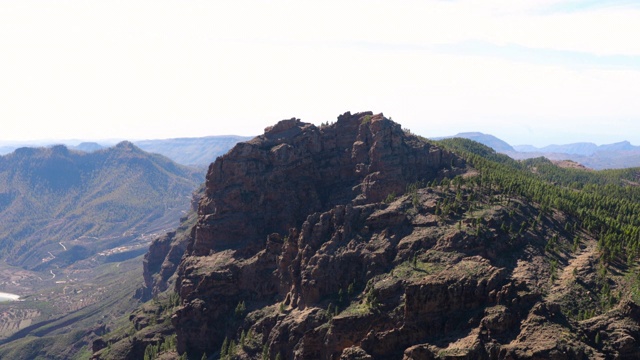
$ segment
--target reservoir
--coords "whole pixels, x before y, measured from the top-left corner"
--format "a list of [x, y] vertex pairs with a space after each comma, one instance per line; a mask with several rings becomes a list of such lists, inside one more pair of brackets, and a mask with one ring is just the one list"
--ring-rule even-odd
[[0, 302], [2, 302], [15, 301], [19, 299], [19, 295], [18, 295], [7, 293], [0, 292]]

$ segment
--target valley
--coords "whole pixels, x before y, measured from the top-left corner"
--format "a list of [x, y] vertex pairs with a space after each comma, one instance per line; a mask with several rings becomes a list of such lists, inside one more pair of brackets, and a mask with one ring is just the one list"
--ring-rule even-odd
[[[0, 158], [0, 190], [4, 195], [0, 210], [0, 232], [3, 236], [0, 254], [0, 292], [18, 295], [18, 301], [0, 302], [0, 358], [15, 358], [14, 351], [29, 359], [39, 356], [24, 350], [34, 348], [33, 341], [47, 341], [57, 345], [61, 339], [73, 342], [61, 345], [72, 347], [55, 356], [65, 358], [88, 352], [93, 338], [111, 328], [128, 312], [134, 309], [140, 302], [139, 290], [142, 285], [142, 258], [153, 239], [176, 227], [180, 218], [190, 211], [202, 170], [180, 166], [161, 156], [144, 152], [130, 143], [122, 143], [115, 146], [90, 153], [72, 151], [62, 146], [33, 149], [24, 148]], [[47, 351], [51, 349], [34, 347], [38, 351]]]
[[[0, 303], [0, 358], [31, 359], [48, 353], [61, 359], [74, 357], [90, 351], [92, 339], [117, 325], [120, 319], [139, 304], [139, 300], [133, 296], [140, 286], [141, 258], [137, 257], [126, 261], [107, 263], [90, 268], [62, 269], [56, 271], [57, 275], [55, 279], [43, 278], [42, 273], [22, 273], [22, 279], [18, 279], [14, 275], [16, 290], [25, 291], [19, 300], [11, 303]], [[9, 268], [2, 271], [3, 279], [9, 274], [14, 274], [17, 270]], [[44, 346], [42, 342], [50, 344]]]

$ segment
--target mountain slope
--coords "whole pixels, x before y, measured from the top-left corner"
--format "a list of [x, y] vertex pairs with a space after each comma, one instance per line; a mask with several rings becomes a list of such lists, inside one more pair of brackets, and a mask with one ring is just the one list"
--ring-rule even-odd
[[138, 304], [139, 294], [134, 296], [142, 282], [142, 254], [147, 251], [150, 241], [160, 233], [176, 226], [180, 217], [189, 210], [193, 192], [202, 180], [202, 171], [179, 165], [160, 155], [146, 153], [127, 141], [116, 146], [87, 153], [58, 146], [47, 148], [22, 148], [0, 158], [0, 241], [2, 260], [0, 270], [0, 290], [20, 295], [21, 301], [0, 303], [0, 358], [27, 359], [39, 358], [66, 359], [89, 354], [92, 340], [103, 333]]
[[506, 142], [492, 135], [479, 132], [467, 132], [463, 133], [459, 133], [453, 136], [472, 140], [478, 142], [492, 148], [497, 151], [502, 153], [506, 152], [515, 151], [513, 147]]
[[0, 246], [1, 254], [10, 264], [35, 269], [64, 266], [102, 251], [131, 242], [143, 233], [157, 231], [175, 224], [180, 214], [188, 208], [190, 192], [198, 185], [199, 175], [197, 171], [180, 166], [161, 156], [146, 153], [127, 141], [114, 147], [89, 153], [71, 151], [61, 145], [48, 148], [22, 148], [0, 158], [0, 236], [3, 240]]
[[592, 143], [578, 143], [562, 145], [552, 145], [541, 148], [538, 148], [528, 145], [513, 146], [516, 151], [502, 151], [515, 159], [528, 159], [542, 156], [555, 161], [570, 160], [581, 164], [589, 168], [598, 170], [607, 169], [616, 169], [636, 167], [640, 166], [640, 147], [632, 145], [627, 141], [617, 143], [601, 145], [599, 146]]
[[558, 153], [578, 155], [589, 156], [593, 154], [598, 151], [598, 146], [593, 143], [584, 142], [580, 143], [576, 143], [560, 145], [549, 145], [542, 148], [537, 148], [529, 145], [521, 146], [514, 146], [515, 150], [523, 152], [537, 152], [554, 153]]
[[235, 136], [210, 136], [198, 138], [181, 138], [158, 140], [146, 140], [136, 141], [135, 144], [142, 149], [149, 152], [161, 154], [180, 164], [206, 167], [218, 157], [224, 154], [236, 144], [239, 142], [251, 139], [251, 137]]
[[[219, 156], [224, 154], [237, 143], [251, 139], [250, 137], [231, 135], [223, 136], [210, 136], [191, 138], [177, 138], [145, 140], [137, 140], [132, 142], [138, 147], [147, 152], [160, 154], [180, 164], [189, 166], [206, 167]], [[80, 142], [77, 140], [63, 140], [62, 142], [69, 149], [87, 152], [91, 152], [105, 148], [104, 144], [99, 144], [95, 142]], [[2, 144], [0, 147], [0, 155], [8, 154], [22, 147], [50, 147], [57, 143], [50, 144], [41, 142], [32, 144], [26, 142], [21, 144], [13, 143]], [[104, 140], [108, 144], [115, 144], [114, 140]]]

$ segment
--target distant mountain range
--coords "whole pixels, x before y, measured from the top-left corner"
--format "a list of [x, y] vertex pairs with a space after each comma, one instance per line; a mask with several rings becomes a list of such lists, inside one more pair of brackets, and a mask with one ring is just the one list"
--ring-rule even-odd
[[[206, 167], [218, 157], [224, 154], [238, 142], [250, 140], [252, 137], [229, 135], [222, 136], [213, 136], [190, 138], [182, 138], [132, 141], [134, 145], [145, 151], [163, 155], [176, 162], [183, 165], [202, 167]], [[93, 142], [70, 141], [61, 141], [68, 149], [89, 152], [100, 150], [112, 145], [108, 141], [104, 144]], [[38, 146], [42, 147], [55, 145], [55, 143], [9, 143], [4, 145], [0, 144], [0, 155], [8, 154], [21, 147], [29, 146], [30, 147]]]
[[446, 138], [450, 138], [457, 137], [469, 139], [483, 144], [490, 147], [499, 152], [511, 152], [516, 151], [511, 145], [504, 141], [492, 135], [486, 134], [479, 132], [465, 132], [463, 133], [459, 133], [453, 136], [436, 138], [433, 140], [441, 140]]
[[19, 148], [10, 154], [0, 157], [0, 254], [10, 264], [36, 270], [62, 267], [116, 247], [140, 243], [143, 235], [173, 227], [177, 224], [177, 220], [189, 207], [192, 193], [204, 179], [203, 171], [179, 165], [164, 156], [147, 153], [129, 142], [123, 142], [112, 147], [88, 153], [69, 149], [62, 145], [45, 148]]
[[185, 165], [202, 166], [206, 167], [211, 163], [219, 156], [223, 155], [239, 142], [250, 140], [253, 137], [237, 136], [232, 135], [228, 136], [211, 136], [196, 138], [181, 138], [158, 140], [146, 140], [133, 142], [135, 145], [148, 152], [161, 154], [169, 158], [178, 163]]
[[95, 142], [83, 142], [76, 140], [64, 140], [62, 141], [30, 141], [8, 142], [0, 142], [0, 156], [9, 154], [20, 148], [27, 147], [33, 148], [50, 147], [57, 145], [63, 145], [70, 150], [77, 150], [85, 152], [90, 152], [116, 145], [119, 141], [106, 141], [102, 144]]
[[[468, 132], [457, 134], [446, 138], [457, 137], [464, 138], [476, 141], [492, 148], [498, 152], [506, 154], [515, 159], [525, 159], [539, 157], [545, 157], [553, 161], [570, 160], [579, 163], [589, 168], [598, 170], [605, 169], [640, 167], [640, 146], [634, 146], [630, 142], [626, 141], [611, 144], [597, 145], [593, 143], [584, 142], [560, 145], [551, 145], [540, 148], [529, 145], [519, 145], [513, 146], [502, 140], [492, 135], [478, 132]], [[446, 137], [434, 139], [437, 140]]]
[[593, 143], [585, 142], [576, 143], [561, 145], [550, 145], [545, 147], [539, 148], [529, 145], [518, 145], [513, 147], [514, 150], [520, 152], [532, 152], [555, 153], [573, 154], [574, 155], [591, 156], [600, 152], [638, 151], [640, 151], [640, 146], [635, 146], [626, 141], [616, 143], [603, 145], [599, 146]]
[[[627, 141], [610, 144], [598, 145], [589, 142], [585, 142], [537, 147], [530, 145], [511, 145], [505, 141], [492, 135], [479, 132], [464, 132], [453, 136], [433, 138], [435, 140], [456, 137], [464, 138], [476, 141], [492, 148], [498, 152], [506, 154], [515, 159], [525, 159], [543, 156], [555, 161], [568, 160], [576, 162], [593, 169], [604, 169], [640, 167], [640, 146], [636, 146]], [[180, 164], [205, 168], [219, 156], [223, 155], [237, 143], [249, 140], [253, 137], [227, 135], [199, 137], [133, 141], [134, 145], [145, 151], [160, 154]], [[101, 144], [94, 142], [80, 142], [76, 140], [66, 146], [70, 150], [89, 152], [105, 149], [108, 144]], [[0, 154], [7, 154], [17, 149], [19, 144], [0, 144]]]

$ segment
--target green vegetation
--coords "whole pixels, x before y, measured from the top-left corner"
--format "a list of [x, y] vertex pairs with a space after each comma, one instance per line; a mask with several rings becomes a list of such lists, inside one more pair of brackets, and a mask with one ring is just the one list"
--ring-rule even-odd
[[410, 261], [403, 262], [395, 267], [392, 274], [394, 277], [408, 280], [421, 278], [428, 275], [436, 273], [444, 268], [442, 264], [425, 262], [422, 261], [417, 254], [414, 254]]
[[235, 312], [234, 312], [237, 319], [241, 319], [244, 316], [246, 309], [244, 301], [240, 301], [242, 302], [239, 302], [235, 309]]
[[389, 194], [388, 194], [384, 201], [384, 203], [388, 204], [394, 202], [396, 198], [396, 194], [397, 193], [393, 192]]
[[144, 356], [144, 360], [150, 360], [157, 359], [158, 355], [169, 351], [175, 351], [176, 345], [176, 336], [174, 335], [168, 337], [164, 339], [164, 342], [155, 344], [148, 345], [145, 349]]
[[380, 305], [380, 304], [374, 287], [372, 283], [370, 287], [369, 285], [369, 289], [366, 293], [365, 298], [365, 303], [369, 310], [376, 310]]
[[354, 302], [342, 312], [343, 314], [348, 315], [362, 315], [370, 313], [372, 309], [371, 308], [368, 303], [364, 302]]
[[[558, 209], [574, 218], [576, 227], [583, 228], [599, 237], [598, 246], [602, 253], [603, 261], [607, 264], [620, 256], [636, 258], [640, 255], [640, 187], [633, 184], [640, 174], [640, 169], [613, 170], [597, 172], [561, 168], [542, 158], [519, 162], [512, 159], [478, 143], [465, 139], [455, 138], [440, 141], [439, 144], [461, 155], [466, 161], [480, 172], [479, 176], [459, 180], [477, 187], [486, 193], [498, 194], [508, 202], [513, 196], [518, 196], [540, 205], [543, 212], [548, 212], [552, 209]], [[554, 248], [551, 242], [549, 250]]]
[[[44, 337], [42, 338], [29, 336], [11, 343], [11, 344], [3, 346], [0, 350], [0, 358], [5, 359], [25, 360], [40, 359], [62, 359], [66, 358], [83, 359], [89, 359], [88, 352], [89, 343], [82, 340], [86, 334], [85, 331], [77, 330], [58, 337]], [[85, 344], [80, 352], [74, 354], [75, 347], [81, 344]]]

